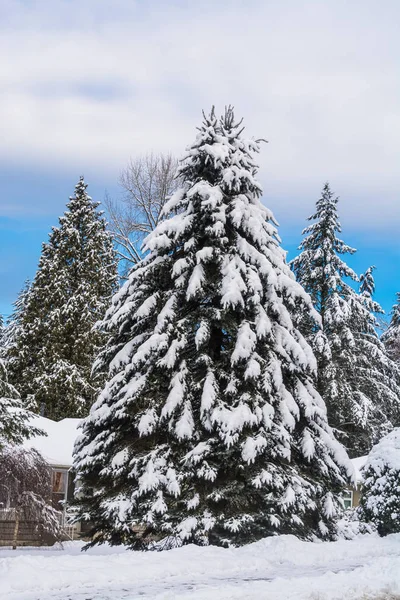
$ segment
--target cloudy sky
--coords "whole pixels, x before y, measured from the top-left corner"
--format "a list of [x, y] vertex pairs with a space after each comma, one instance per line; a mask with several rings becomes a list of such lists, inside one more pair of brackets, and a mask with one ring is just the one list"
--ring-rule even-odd
[[349, 263], [360, 273], [371, 264], [376, 264], [377, 298], [389, 311], [400, 285], [400, 144], [400, 3], [396, 0], [245, 0], [183, 1], [167, 0], [0, 0], [0, 312], [7, 314], [25, 279], [34, 275], [41, 247], [82, 173], [86, 177], [91, 195], [102, 201], [106, 190], [116, 198], [118, 174], [131, 157], [152, 151], [170, 151], [179, 155], [192, 140], [201, 118], [201, 110], [233, 104], [245, 121], [248, 135], [268, 139], [259, 160], [265, 203], [275, 211], [284, 246], [293, 257], [303, 227], [326, 179], [339, 196], [344, 240], [359, 250]]

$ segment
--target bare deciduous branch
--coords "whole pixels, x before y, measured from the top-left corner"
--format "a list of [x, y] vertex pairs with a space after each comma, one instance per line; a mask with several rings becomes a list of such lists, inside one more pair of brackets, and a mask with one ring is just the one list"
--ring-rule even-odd
[[50, 533], [55, 539], [60, 540], [62, 536], [62, 530], [60, 525], [59, 514], [51, 505], [51, 469], [39, 453], [34, 450], [26, 450], [19, 446], [7, 445], [0, 450], [0, 472], [2, 476], [0, 486], [0, 510], [3, 519], [9, 515], [10, 520], [15, 521], [13, 547], [16, 547], [18, 540], [19, 522], [28, 521], [34, 523], [39, 531]]
[[117, 246], [120, 258], [124, 262], [125, 272], [133, 265], [138, 263], [143, 256], [141, 248], [144, 239], [157, 225], [160, 220], [163, 207], [166, 201], [179, 185], [179, 181], [175, 178], [178, 162], [172, 155], [155, 154], [151, 153], [130, 160], [127, 166], [120, 175], [119, 184], [122, 192], [121, 199], [115, 200], [106, 195], [105, 202], [109, 217], [111, 229]]

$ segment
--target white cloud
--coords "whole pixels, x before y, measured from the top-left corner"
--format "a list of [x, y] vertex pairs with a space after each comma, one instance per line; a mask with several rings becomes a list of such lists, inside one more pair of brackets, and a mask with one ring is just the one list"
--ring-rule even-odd
[[122, 1], [110, 2], [87, 0], [24, 2], [3, 0], [0, 30], [0, 111], [1, 117], [0, 160], [5, 163], [84, 171], [97, 169], [99, 180], [113, 179], [131, 155], [153, 149], [180, 152], [192, 140], [201, 109], [233, 103], [244, 118], [248, 134], [269, 139], [261, 157], [260, 177], [280, 220], [308, 214], [324, 181], [328, 178], [343, 199], [342, 208], [347, 217], [356, 215], [361, 223], [392, 225], [398, 220], [400, 112], [399, 45], [397, 25], [400, 15], [400, 7], [396, 0], [380, 4], [372, 0], [276, 1], [160, 2]]

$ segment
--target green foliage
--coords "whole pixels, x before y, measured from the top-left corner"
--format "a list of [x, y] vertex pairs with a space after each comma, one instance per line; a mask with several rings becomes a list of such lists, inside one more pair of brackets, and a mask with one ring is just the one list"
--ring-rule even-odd
[[397, 303], [393, 307], [391, 314], [391, 318], [389, 326], [382, 337], [382, 339], [386, 347], [388, 353], [391, 358], [400, 366], [400, 291], [397, 294]]
[[6, 369], [2, 360], [0, 360], [0, 451], [5, 444], [21, 444], [24, 439], [42, 432], [29, 424], [29, 413], [23, 407], [19, 399], [19, 395], [15, 389], [8, 381]]

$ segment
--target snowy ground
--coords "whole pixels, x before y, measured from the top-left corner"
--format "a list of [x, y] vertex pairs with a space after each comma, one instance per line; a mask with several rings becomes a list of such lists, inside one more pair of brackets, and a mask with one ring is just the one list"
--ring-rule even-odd
[[291, 536], [269, 538], [239, 549], [226, 550], [213, 547], [203, 548], [192, 546], [161, 553], [146, 553], [132, 552], [119, 548], [100, 547], [80, 554], [81, 543], [77, 542], [65, 545], [63, 550], [41, 549], [0, 550], [0, 600], [131, 600], [135, 599], [180, 600], [319, 600], [400, 598], [400, 534], [381, 539], [372, 535], [360, 537], [356, 540], [331, 543], [303, 543]]

